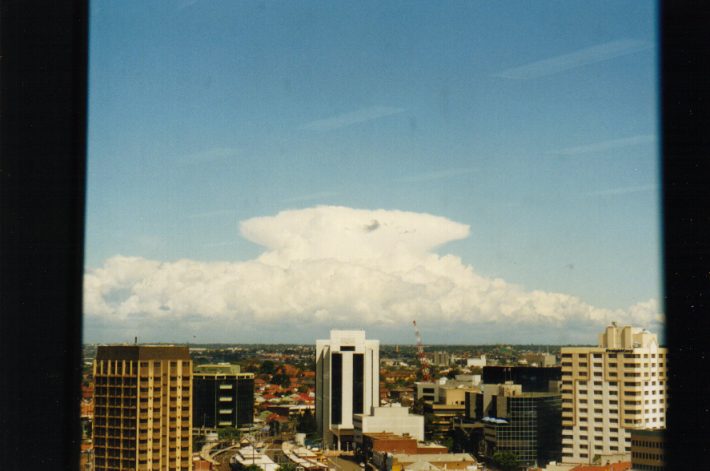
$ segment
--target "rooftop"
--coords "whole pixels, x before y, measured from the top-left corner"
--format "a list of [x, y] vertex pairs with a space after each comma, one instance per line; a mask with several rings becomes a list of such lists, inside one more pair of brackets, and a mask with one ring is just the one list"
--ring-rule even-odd
[[189, 348], [185, 346], [163, 345], [111, 345], [107, 346], [97, 346], [96, 360], [143, 360], [147, 359], [164, 360], [190, 360]]
[[[205, 364], [196, 366], [193, 370], [194, 374], [225, 375], [241, 375], [241, 370], [239, 365], [226, 363], [219, 363], [217, 364]], [[254, 374], [249, 374], [252, 376]]]

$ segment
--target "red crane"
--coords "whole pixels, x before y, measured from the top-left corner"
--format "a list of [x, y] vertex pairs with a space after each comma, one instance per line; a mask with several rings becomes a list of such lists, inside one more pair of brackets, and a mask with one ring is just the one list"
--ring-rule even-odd
[[423, 381], [430, 381], [429, 366], [429, 362], [425, 354], [420, 333], [415, 320], [413, 320], [413, 325], [417, 341], [417, 355], [420, 365], [422, 376]]

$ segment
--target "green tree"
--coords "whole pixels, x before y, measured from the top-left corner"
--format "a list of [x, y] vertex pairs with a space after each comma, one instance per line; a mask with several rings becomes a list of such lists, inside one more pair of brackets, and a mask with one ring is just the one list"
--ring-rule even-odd
[[249, 465], [244, 467], [243, 470], [244, 471], [263, 471], [262, 468], [255, 464], [251, 464]]
[[240, 438], [240, 434], [239, 430], [233, 427], [226, 427], [218, 429], [218, 435], [220, 439], [229, 440], [234, 440]]
[[456, 376], [461, 374], [461, 370], [457, 368], [454, 368], [450, 370], [446, 375], [448, 379], [455, 379]]
[[517, 455], [514, 453], [506, 451], [499, 452], [494, 453], [492, 458], [494, 465], [504, 471], [515, 471], [519, 467]]
[[296, 428], [297, 432], [306, 434], [313, 433], [317, 431], [317, 424], [315, 418], [310, 410], [306, 410], [303, 415], [298, 418]]
[[412, 412], [413, 414], [422, 415], [424, 414], [425, 401], [423, 397], [418, 399], [417, 399], [412, 406]]
[[285, 374], [279, 373], [273, 375], [271, 381], [272, 384], [276, 384], [286, 388], [290, 386], [290, 377]]
[[296, 466], [294, 463], [288, 462], [280, 465], [277, 471], [296, 471]]
[[453, 452], [454, 440], [451, 436], [448, 436], [443, 440], [442, 445], [446, 446], [449, 452]]
[[263, 374], [273, 374], [275, 370], [275, 365], [273, 361], [269, 360], [264, 360], [266, 361], [263, 361], [260, 367], [259, 372]]

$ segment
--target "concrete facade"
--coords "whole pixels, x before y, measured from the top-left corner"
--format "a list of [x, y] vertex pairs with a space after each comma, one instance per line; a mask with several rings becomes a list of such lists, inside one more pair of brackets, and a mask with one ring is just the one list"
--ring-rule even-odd
[[95, 452], [94, 459], [94, 470], [125, 469], [144, 470], [159, 469], [192, 470], [192, 435], [192, 364], [187, 347], [134, 345], [136, 346], [99, 346], [93, 368], [95, 383], [95, 416], [92, 437]]
[[363, 434], [378, 432], [388, 432], [394, 434], [411, 437], [419, 441], [424, 441], [424, 417], [420, 415], [410, 414], [408, 408], [396, 405], [381, 407], [375, 407], [371, 408], [370, 414], [354, 414], [353, 418], [355, 443], [362, 444]]
[[468, 358], [466, 361], [466, 366], [469, 367], [473, 367], [482, 368], [486, 366], [487, 366], [486, 355], [482, 355], [478, 358]]
[[667, 402], [666, 372], [667, 350], [658, 346], [656, 335], [641, 329], [626, 326], [620, 327], [613, 323], [599, 335], [599, 345], [595, 347], [570, 347], [561, 349], [562, 385], [562, 425], [563, 463], [594, 464], [621, 457], [630, 462], [631, 442], [631, 430], [647, 428], [656, 429], [665, 427], [665, 417]]
[[665, 467], [664, 438], [664, 430], [659, 429], [655, 430], [631, 430], [631, 462], [633, 471], [663, 471]]
[[331, 330], [329, 339], [316, 341], [316, 418], [319, 434], [322, 438], [324, 448], [348, 449], [352, 447], [354, 436], [353, 414], [363, 413], [380, 404], [379, 382], [379, 340], [366, 340], [364, 330]]

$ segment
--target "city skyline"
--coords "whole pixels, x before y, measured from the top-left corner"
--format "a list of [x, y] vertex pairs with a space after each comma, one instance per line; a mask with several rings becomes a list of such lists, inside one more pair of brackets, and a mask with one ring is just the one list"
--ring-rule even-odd
[[131, 341], [136, 335], [149, 341], [200, 342], [309, 342], [333, 328], [363, 328], [386, 343], [412, 343], [411, 320], [416, 318], [427, 343], [593, 343], [598, 329], [612, 320], [650, 328], [662, 336], [660, 297], [655, 3], [611, 2], [591, 5], [580, 2], [500, 5], [369, 3], [355, 5], [194, 2], [113, 5], [98, 1], [91, 10], [88, 196], [85, 301], [85, 342]]

